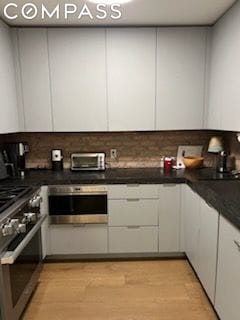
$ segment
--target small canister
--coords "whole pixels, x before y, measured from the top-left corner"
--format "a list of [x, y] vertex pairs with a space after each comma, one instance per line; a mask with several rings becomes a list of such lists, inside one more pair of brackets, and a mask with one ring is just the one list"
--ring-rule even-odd
[[165, 157], [164, 162], [164, 169], [167, 173], [168, 172], [172, 170], [173, 161], [172, 157]]

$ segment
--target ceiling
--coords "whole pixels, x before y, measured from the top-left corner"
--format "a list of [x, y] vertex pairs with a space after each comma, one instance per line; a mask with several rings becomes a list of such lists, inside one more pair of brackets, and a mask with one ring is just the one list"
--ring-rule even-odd
[[[110, 26], [114, 25], [119, 26], [152, 26], [157, 25], [161, 26], [178, 25], [212, 25], [238, 0], [135, 0], [121, 5], [122, 18], [118, 20], [114, 20], [109, 17], [103, 20], [96, 19], [96, 5], [87, 0], [12, 0], [0, 0], [0, 16], [7, 24], [14, 26]], [[21, 16], [21, 7], [28, 2], [36, 4], [38, 10], [38, 14], [33, 20], [27, 20]], [[41, 19], [41, 4], [45, 5], [49, 11], [53, 10], [60, 3], [60, 15], [59, 19], [53, 18], [49, 18]], [[68, 20], [64, 19], [64, 3], [71, 3], [77, 5], [78, 10], [76, 14], [69, 15]], [[3, 14], [4, 6], [10, 3], [18, 4], [18, 8], [9, 8], [9, 14], [19, 14], [15, 20], [6, 19]], [[84, 4], [86, 3], [94, 18], [92, 20], [88, 17], [77, 18]], [[108, 15], [111, 9], [108, 6]], [[114, 1], [118, 4], [118, 0]]]

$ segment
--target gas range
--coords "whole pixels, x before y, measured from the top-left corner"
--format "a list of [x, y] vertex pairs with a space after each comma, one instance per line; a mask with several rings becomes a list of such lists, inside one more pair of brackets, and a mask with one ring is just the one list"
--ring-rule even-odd
[[27, 233], [26, 229], [28, 225], [33, 226], [38, 220], [40, 213], [40, 201], [41, 203], [40, 189], [36, 187], [22, 186], [0, 186], [0, 254], [1, 252], [1, 248], [5, 246], [17, 236], [20, 234], [24, 234]]
[[[42, 252], [41, 227], [47, 216], [45, 212], [41, 212], [41, 190], [37, 187], [0, 185], [0, 317], [1, 320], [18, 320], [28, 301], [37, 283], [40, 271], [42, 267]], [[4, 295], [1, 294], [4, 291]]]
[[9, 207], [19, 199], [32, 190], [32, 187], [26, 186], [0, 186], [0, 214], [6, 209]]

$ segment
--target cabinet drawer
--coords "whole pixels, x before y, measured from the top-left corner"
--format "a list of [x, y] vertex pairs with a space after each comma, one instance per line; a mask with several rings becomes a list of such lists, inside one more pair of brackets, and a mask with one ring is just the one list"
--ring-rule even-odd
[[77, 225], [65, 225], [63, 226], [50, 226], [50, 244], [51, 254], [84, 254], [103, 253], [107, 253], [108, 241], [108, 231], [106, 226], [92, 225], [79, 226]]
[[159, 201], [156, 199], [129, 199], [127, 200], [109, 200], [109, 225], [112, 226], [153, 226], [158, 225], [158, 205]]
[[109, 227], [109, 253], [135, 253], [158, 252], [158, 227], [139, 227], [135, 228], [127, 227]]
[[139, 199], [157, 199], [159, 194], [159, 186], [157, 185], [145, 185], [139, 184], [141, 185], [135, 184], [131, 184], [127, 185], [109, 185], [108, 188], [108, 198], [111, 199], [134, 199], [132, 198]]

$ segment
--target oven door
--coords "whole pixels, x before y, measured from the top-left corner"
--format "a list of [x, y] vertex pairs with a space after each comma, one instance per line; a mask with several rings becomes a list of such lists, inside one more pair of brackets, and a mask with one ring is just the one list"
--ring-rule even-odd
[[50, 220], [51, 224], [106, 224], [108, 221], [107, 194], [95, 194], [88, 193], [84, 194], [61, 194], [49, 195], [49, 212]]
[[20, 235], [11, 243], [7, 249], [8, 250], [1, 259], [1, 287], [4, 293], [2, 299], [2, 316], [3, 320], [18, 320], [24, 309], [37, 283], [42, 265], [42, 251], [41, 230], [42, 218], [32, 229], [28, 231], [27, 235]]

